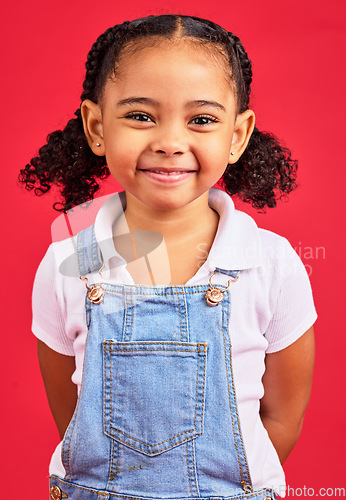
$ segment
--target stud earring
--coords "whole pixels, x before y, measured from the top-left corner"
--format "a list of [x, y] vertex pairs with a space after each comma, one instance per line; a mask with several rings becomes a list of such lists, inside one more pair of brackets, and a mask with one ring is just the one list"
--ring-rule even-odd
[[231, 155], [234, 155], [236, 153], [233, 151], [232, 150]]
[[100, 147], [101, 145], [98, 141], [96, 144], [97, 147]]

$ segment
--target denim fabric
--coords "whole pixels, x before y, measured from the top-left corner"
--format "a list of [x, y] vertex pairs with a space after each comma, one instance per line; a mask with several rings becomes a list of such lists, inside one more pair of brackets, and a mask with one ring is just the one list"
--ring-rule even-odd
[[[232, 350], [229, 329], [231, 302], [229, 291], [225, 292], [223, 300], [218, 306], [209, 306], [204, 297], [209, 285], [189, 286], [185, 285], [155, 286], [101, 284], [106, 296], [100, 304], [93, 304], [86, 296], [86, 316], [88, 332], [81, 389], [76, 409], [63, 440], [62, 459], [66, 472], [65, 478], [50, 477], [50, 486], [58, 485], [62, 492], [62, 498], [95, 500], [120, 498], [143, 499], [249, 498], [254, 499], [276, 498], [271, 489], [253, 491], [239, 421], [232, 367]], [[92, 273], [101, 267], [101, 257], [92, 226], [78, 234], [78, 257], [81, 274]]]

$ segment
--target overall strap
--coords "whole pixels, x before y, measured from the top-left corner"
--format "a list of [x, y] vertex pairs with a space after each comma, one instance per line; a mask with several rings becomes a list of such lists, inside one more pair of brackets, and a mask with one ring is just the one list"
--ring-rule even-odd
[[218, 268], [216, 266], [215, 270], [216, 272], [220, 272], [232, 277], [233, 278], [237, 278], [237, 277], [239, 274], [239, 270], [230, 270]]
[[97, 271], [101, 268], [103, 260], [102, 259], [102, 255], [98, 244], [96, 240], [94, 224], [79, 232], [77, 236], [77, 253], [79, 272], [82, 277], [90, 273]]

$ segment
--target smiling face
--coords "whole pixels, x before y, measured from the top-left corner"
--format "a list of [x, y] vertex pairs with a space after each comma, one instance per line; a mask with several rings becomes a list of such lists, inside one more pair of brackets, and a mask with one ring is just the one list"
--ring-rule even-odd
[[[116, 77], [106, 83], [103, 94], [102, 107], [90, 102], [83, 101], [82, 113], [89, 143], [96, 155], [105, 155], [109, 169], [114, 178], [124, 187], [125, 191], [147, 206], [157, 210], [173, 210], [182, 207], [204, 195], [221, 177], [229, 163], [239, 158], [245, 137], [244, 133], [239, 134], [236, 118], [236, 99], [232, 88], [226, 77], [222, 64], [209, 56], [206, 51], [197, 50], [183, 41], [172, 45], [163, 44], [153, 47], [144, 47], [121, 60]], [[230, 156], [231, 149], [236, 149], [236, 156]], [[251, 113], [245, 118], [251, 124]], [[102, 145], [96, 147], [96, 141]]]

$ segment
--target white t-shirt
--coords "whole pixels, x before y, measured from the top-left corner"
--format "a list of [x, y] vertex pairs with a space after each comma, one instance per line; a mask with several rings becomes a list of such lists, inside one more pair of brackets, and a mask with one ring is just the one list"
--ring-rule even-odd
[[[264, 355], [284, 349], [299, 338], [317, 319], [308, 275], [301, 260], [286, 239], [272, 232], [258, 228], [254, 220], [243, 212], [235, 210], [231, 197], [219, 189], [211, 188], [209, 194], [209, 204], [220, 216], [217, 233], [207, 259], [186, 285], [207, 284], [215, 268], [226, 270], [239, 270], [239, 280], [231, 285], [232, 308], [230, 322], [230, 328], [233, 350], [233, 367], [241, 426], [253, 488], [272, 487], [282, 496], [285, 482], [284, 474], [276, 452], [259, 417], [259, 401], [263, 394], [262, 376], [264, 371]], [[38, 268], [35, 279], [32, 299], [33, 315], [32, 330], [36, 337], [61, 354], [75, 356], [76, 370], [71, 378], [80, 387], [87, 330], [85, 319], [85, 284], [79, 277], [76, 253], [76, 235], [51, 244]], [[143, 284], [152, 284], [148, 270], [146, 281], [145, 270], [150, 262], [151, 270], [155, 278], [155, 267], [166, 260], [164, 241], [145, 257], [141, 257], [128, 264], [115, 250], [112, 238], [128, 233], [123, 208], [127, 198], [124, 192], [112, 195], [99, 209], [95, 219], [95, 235], [101, 249], [105, 267], [101, 274], [105, 282], [116, 284], [134, 284], [130, 271], [142, 269]], [[61, 228], [64, 223], [72, 235], [94, 222], [82, 211], [77, 224], [73, 212], [61, 219], [56, 226]], [[63, 478], [65, 473], [61, 460], [61, 442], [52, 456], [49, 472]], [[230, 277], [219, 271], [212, 281], [226, 286]], [[101, 281], [97, 273], [88, 275], [89, 284]], [[117, 234], [112, 226], [116, 220], [124, 222], [117, 224]], [[202, 247], [198, 249], [202, 258], [204, 251]]]

